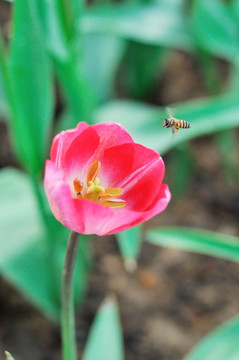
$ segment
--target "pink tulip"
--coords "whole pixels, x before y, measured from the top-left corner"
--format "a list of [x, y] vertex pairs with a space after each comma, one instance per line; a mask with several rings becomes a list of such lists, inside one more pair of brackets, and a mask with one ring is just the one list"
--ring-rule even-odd
[[46, 161], [44, 185], [50, 207], [57, 220], [70, 229], [78, 233], [104, 235], [112, 234], [126, 230], [149, 219], [163, 211], [169, 203], [171, 196], [168, 186], [162, 183], [165, 171], [164, 162], [157, 152], [144, 146], [135, 143], [131, 137], [121, 125], [114, 123], [103, 123], [91, 126], [81, 121], [76, 128], [59, 133], [54, 139], [51, 149], [50, 160]]

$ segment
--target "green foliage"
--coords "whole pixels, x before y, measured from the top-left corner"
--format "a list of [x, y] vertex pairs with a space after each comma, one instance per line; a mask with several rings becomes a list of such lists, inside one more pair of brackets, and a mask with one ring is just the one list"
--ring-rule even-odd
[[[60, 292], [61, 272], [65, 253], [66, 241], [69, 232], [61, 227], [59, 231], [58, 225], [53, 218], [48, 220], [50, 225], [50, 220], [55, 223], [55, 231], [51, 233], [51, 242], [56, 236], [57, 244], [54, 248], [49, 242], [48, 235], [45, 228], [37, 208], [37, 204], [31, 184], [27, 175], [20, 171], [11, 168], [7, 168], [0, 171], [0, 195], [1, 199], [0, 208], [0, 230], [1, 236], [0, 249], [1, 253], [0, 268], [1, 273], [44, 313], [55, 321], [59, 318], [60, 304], [59, 296]], [[90, 262], [88, 242], [82, 240], [78, 256], [79, 258], [77, 264], [76, 273], [77, 283], [76, 281], [77, 302], [83, 299], [85, 293]]]
[[110, 35], [102, 34], [86, 34], [83, 39], [83, 45], [84, 49], [82, 66], [86, 79], [90, 85], [97, 103], [108, 100], [110, 98], [114, 95], [114, 80], [123, 55], [125, 51], [126, 43], [121, 39]]
[[225, 131], [218, 134], [217, 134], [216, 138], [216, 142], [218, 145], [221, 156], [224, 171], [225, 177], [227, 181], [230, 186], [235, 186], [238, 182], [239, 173], [238, 168], [238, 150], [237, 137], [235, 131], [231, 130], [227, 131]]
[[195, 166], [194, 163], [194, 158], [192, 154], [191, 150], [187, 143], [183, 143], [177, 147], [177, 151], [172, 154], [169, 165], [167, 169], [167, 175], [169, 186], [173, 195], [174, 199], [178, 198], [184, 195], [194, 175]]
[[10, 353], [6, 351], [5, 350], [6, 360], [14, 360], [14, 359]]
[[220, 57], [232, 62], [236, 59], [239, 53], [239, 44], [238, 33], [239, 29], [238, 22], [232, 15], [227, 5], [221, 0], [214, 0], [210, 1], [204, 0], [193, 0], [193, 9], [191, 22], [194, 35], [195, 44], [211, 53], [211, 52]]
[[154, 84], [157, 78], [157, 74], [162, 73], [171, 52], [167, 49], [163, 47], [150, 45], [146, 44], [140, 44], [134, 41], [129, 41], [129, 45], [126, 53], [125, 66], [125, 85], [128, 90], [130, 95], [137, 99], [142, 99], [146, 97]]
[[163, 246], [177, 248], [188, 251], [214, 256], [233, 261], [239, 262], [239, 239], [235, 237], [197, 229], [193, 229], [181, 227], [161, 227], [146, 232], [146, 237], [147, 241], [153, 244]]
[[239, 349], [238, 345], [239, 331], [239, 315], [225, 323], [213, 331], [199, 342], [195, 347], [183, 360], [202, 360], [200, 359], [209, 360], [237, 360], [239, 357]]
[[54, 64], [58, 80], [60, 84], [67, 102], [75, 121], [75, 125], [80, 121], [86, 121], [91, 122], [91, 113], [94, 107], [95, 101], [94, 95], [84, 73], [83, 65], [82, 42], [79, 41], [81, 33], [79, 27], [81, 11], [81, 1], [72, 1], [68, 2], [64, 0], [50, 2], [45, 0], [38, 4], [38, 13], [41, 20], [42, 32], [44, 35], [45, 42]]
[[117, 5], [108, 5], [96, 6], [87, 11], [82, 20], [82, 28], [84, 33], [104, 33], [119, 36], [125, 39], [137, 41], [144, 44], [171, 47], [188, 51], [192, 49], [192, 43], [190, 38], [188, 22], [182, 11], [168, 2], [157, 3], [153, 2], [143, 3], [128, 3]]
[[117, 234], [117, 239], [120, 250], [122, 255], [126, 261], [129, 260], [136, 260], [140, 252], [140, 250], [142, 239], [142, 226], [139, 225], [128, 230]]
[[51, 74], [50, 61], [46, 51], [39, 25], [39, 19], [35, 7], [34, 2], [28, 0], [24, 1], [19, 0], [15, 3], [13, 22], [13, 37], [11, 43], [11, 48], [9, 62], [9, 84], [10, 90], [8, 94], [12, 112], [12, 126], [17, 147], [17, 153], [25, 165], [33, 174], [37, 174], [41, 170], [49, 148], [49, 136], [51, 128], [52, 115], [53, 111], [53, 86]]
[[103, 360], [124, 360], [123, 349], [123, 341], [121, 329], [119, 316], [118, 307], [116, 303], [113, 298], [107, 298], [98, 311], [95, 319], [91, 328], [90, 332], [86, 346], [83, 356], [83, 360], [96, 360], [94, 359]]

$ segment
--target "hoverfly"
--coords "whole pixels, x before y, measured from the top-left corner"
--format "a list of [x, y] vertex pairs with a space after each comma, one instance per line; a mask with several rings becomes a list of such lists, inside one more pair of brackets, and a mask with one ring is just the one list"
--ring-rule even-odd
[[168, 116], [168, 118], [164, 119], [163, 122], [163, 127], [171, 128], [172, 129], [172, 133], [175, 134], [180, 129], [187, 129], [191, 127], [190, 123], [184, 120], [177, 119], [173, 117], [171, 109], [167, 108], [166, 109]]

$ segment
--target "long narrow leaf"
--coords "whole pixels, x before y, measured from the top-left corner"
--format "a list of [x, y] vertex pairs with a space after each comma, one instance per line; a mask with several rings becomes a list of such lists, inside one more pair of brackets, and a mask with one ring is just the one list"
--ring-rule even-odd
[[126, 46], [126, 42], [122, 39], [110, 35], [86, 34], [83, 38], [83, 46], [84, 50], [83, 55], [83, 61], [82, 65], [85, 77], [94, 92], [95, 97], [97, 102], [103, 102], [113, 97], [113, 90], [115, 75], [118, 69], [121, 60], [125, 51]]
[[6, 360], [14, 360], [14, 359], [10, 353], [6, 351], [5, 350]]
[[125, 231], [117, 234], [117, 239], [120, 250], [122, 255], [126, 262], [126, 266], [131, 263], [132, 259], [134, 263], [137, 258], [139, 254], [141, 246], [142, 238], [142, 228], [141, 226], [137, 226]]
[[174, 47], [186, 50], [192, 50], [193, 47], [190, 36], [188, 31], [189, 27], [188, 21], [183, 12], [167, 3], [158, 4], [152, 2], [145, 4], [139, 3], [118, 5], [100, 6], [89, 10], [84, 16], [82, 23], [82, 28], [84, 33], [103, 33], [116, 35], [124, 38], [134, 40], [148, 44], [155, 45], [164, 45], [168, 47]]
[[233, 62], [237, 57], [239, 53], [238, 29], [238, 23], [231, 15], [227, 6], [223, 1], [219, 0], [207, 1], [209, 0], [194, 0], [193, 5], [192, 29], [194, 33], [194, 38], [197, 45], [223, 58]]
[[[7, 168], [0, 171], [0, 251], [1, 255], [0, 260], [0, 271], [3, 276], [20, 291], [48, 317], [55, 320], [59, 320], [60, 304], [60, 295], [61, 274], [66, 246], [66, 241], [69, 235], [67, 229], [62, 227], [53, 219], [48, 219], [55, 222], [54, 225], [55, 230], [50, 234], [57, 239], [54, 257], [52, 253], [49, 254], [49, 244], [47, 241], [47, 236], [38, 212], [36, 200], [33, 192], [31, 183], [28, 176], [22, 172], [11, 168]], [[82, 239], [79, 250], [76, 271], [76, 280], [75, 284], [76, 304], [83, 300], [87, 284], [87, 278], [91, 260], [89, 255], [88, 240]]]
[[112, 299], [106, 299], [106, 300], [101, 307], [97, 313], [96, 317], [91, 328], [89, 336], [83, 357], [83, 360], [123, 360], [123, 342], [121, 329], [118, 308], [116, 302]]
[[197, 229], [193, 229], [181, 227], [162, 227], [147, 231], [146, 236], [147, 241], [153, 244], [161, 246], [176, 248], [187, 251], [205, 254], [237, 262], [239, 262], [239, 238], [234, 237], [227, 235]]
[[22, 159], [26, 167], [35, 174], [39, 172], [41, 168], [48, 150], [49, 130], [50, 132], [53, 109], [53, 86], [49, 59], [46, 51], [34, 2], [29, 0], [19, 0], [14, 4], [13, 31], [13, 36], [11, 44], [10, 63], [10, 78], [12, 91], [10, 95], [14, 104], [14, 111], [12, 117], [13, 128], [16, 141], [18, 145]]
[[199, 342], [195, 347], [184, 359], [185, 360], [239, 360], [239, 348], [238, 344], [239, 334], [239, 316], [236, 317], [228, 321], [220, 326], [215, 330], [210, 333]]

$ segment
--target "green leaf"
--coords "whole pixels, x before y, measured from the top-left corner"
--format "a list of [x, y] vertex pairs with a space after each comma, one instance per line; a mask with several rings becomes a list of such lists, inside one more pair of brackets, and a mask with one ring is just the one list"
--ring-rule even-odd
[[53, 0], [53, 1], [42, 0], [41, 2], [37, 2], [38, 9], [39, 13], [39, 20], [41, 21], [42, 31], [45, 35], [45, 40], [49, 53], [54, 57], [62, 61], [66, 60], [69, 56], [68, 49], [68, 45], [67, 32], [64, 25], [65, 25], [64, 16], [62, 13], [62, 1], [57, 1]]
[[83, 67], [83, 37], [81, 36], [80, 17], [83, 11], [81, 8], [83, 3], [81, 1], [73, 0], [69, 2], [68, 0], [51, 0], [53, 1], [44, 0], [40, 2], [36, 2], [40, 16], [42, 31], [46, 45], [54, 63], [58, 80], [70, 109], [74, 122], [84, 121], [91, 122], [91, 112], [96, 100], [95, 95], [86, 79], [85, 69]]
[[102, 33], [119, 36], [123, 38], [133, 40], [147, 44], [156, 45], [162, 45], [179, 49], [183, 49], [187, 51], [192, 49], [192, 44], [188, 30], [188, 21], [183, 12], [179, 9], [165, 2], [161, 4], [151, 2], [146, 4], [141, 3], [99, 6], [91, 8], [84, 16], [82, 20], [82, 28], [84, 33]]
[[46, 236], [38, 214], [37, 205], [30, 183], [26, 175], [19, 171], [9, 168], [0, 171], [0, 199], [1, 197], [0, 208], [1, 215], [0, 222], [0, 232], [1, 236], [0, 249], [2, 255], [0, 261], [0, 270], [3, 276], [7, 279], [21, 291], [43, 311], [49, 315], [56, 316], [56, 305], [53, 300], [51, 277], [48, 270], [46, 251], [46, 243], [44, 240]]
[[[50, 249], [47, 234], [39, 214], [36, 201], [29, 178], [29, 177], [20, 171], [9, 168], [0, 171], [0, 210], [1, 214], [0, 223], [0, 250], [1, 254], [0, 263], [0, 271], [2, 275], [31, 301], [46, 315], [54, 320], [58, 320], [60, 309], [60, 300], [59, 296], [60, 292], [62, 268], [69, 231], [63, 227], [55, 224], [56, 230], [51, 232], [52, 240], [57, 239], [54, 243], [56, 247], [54, 253], [49, 253]], [[88, 243], [82, 239], [78, 256], [76, 271], [76, 282], [77, 302], [82, 301], [87, 283], [87, 277], [90, 263], [89, 254]], [[52, 222], [54, 219], [48, 219]]]
[[115, 75], [125, 50], [125, 41], [114, 36], [99, 34], [88, 34], [83, 37], [83, 46], [84, 50], [83, 57], [83, 63], [82, 65], [85, 76], [93, 91], [98, 102], [104, 101], [112, 97]]
[[119, 316], [118, 307], [116, 303], [113, 299], [109, 298], [108, 300], [107, 298], [98, 311], [90, 331], [85, 350], [83, 356], [83, 360], [113, 360], [123, 360], [124, 357], [123, 352], [123, 342]]
[[122, 254], [125, 259], [131, 258], [134, 259], [139, 255], [140, 247], [142, 240], [142, 226], [139, 225], [132, 228], [126, 231], [117, 234], [117, 240]]
[[188, 188], [188, 186], [194, 175], [195, 171], [195, 164], [193, 155], [190, 146], [187, 144], [181, 144], [177, 147], [177, 151], [173, 153], [167, 168], [167, 174], [169, 186], [174, 198], [182, 197], [185, 192]]
[[7, 360], [15, 360], [9, 352], [5, 351], [6, 359]]
[[136, 99], [142, 99], [148, 96], [154, 85], [156, 80], [160, 75], [164, 68], [171, 53], [167, 48], [139, 43], [137, 42], [131, 41], [126, 55], [126, 67], [124, 77], [124, 82], [127, 89], [129, 89], [129, 94]]
[[96, 101], [94, 93], [89, 84], [86, 80], [86, 74], [84, 74], [82, 64], [82, 60], [80, 56], [78, 57], [73, 56], [69, 60], [64, 62], [58, 61], [55, 62], [58, 78], [66, 98], [71, 113], [75, 123], [77, 124], [80, 121], [85, 121], [90, 124], [92, 121], [92, 112], [95, 106]]
[[200, 253], [221, 258], [232, 261], [239, 262], [239, 238], [213, 232], [191, 228], [177, 227], [162, 227], [147, 231], [146, 236], [147, 241], [153, 244], [161, 246], [176, 248], [187, 251], [193, 252]]
[[238, 144], [236, 134], [236, 132], [232, 130], [227, 130], [229, 131], [224, 131], [217, 134], [216, 138], [216, 142], [218, 146], [225, 176], [229, 185], [233, 186], [233, 185], [237, 186], [239, 174], [238, 167], [239, 164], [237, 155], [239, 150], [238, 148]]
[[53, 110], [53, 85], [49, 60], [41, 32], [38, 16], [36, 9], [35, 2], [30, 0], [18, 0], [14, 5], [13, 28], [13, 35], [11, 43], [10, 62], [10, 70], [11, 94], [9, 94], [14, 105], [12, 117], [12, 125], [17, 146], [17, 153], [24, 163], [24, 164], [32, 173], [37, 174], [42, 168], [48, 150]]
[[184, 359], [185, 360], [239, 360], [239, 348], [238, 344], [239, 334], [239, 316], [237, 316], [223, 324], [214, 330], [201, 340], [194, 348]]
[[223, 130], [235, 128], [239, 126], [239, 119], [238, 115], [239, 111], [238, 93], [226, 94], [208, 99], [202, 99], [184, 102], [175, 106], [175, 117], [181, 119], [188, 121], [191, 125], [191, 129], [180, 129], [178, 133], [173, 137], [170, 129], [162, 128], [162, 119], [167, 116], [165, 109], [139, 102], [120, 100], [111, 101], [98, 108], [94, 115], [94, 122], [107, 122], [113, 120], [122, 124], [133, 137], [135, 141], [157, 150], [162, 154], [177, 146], [179, 144], [194, 138]]
[[135, 261], [137, 258], [140, 252], [141, 245], [142, 239], [142, 226], [139, 225], [128, 230], [117, 234], [116, 235], [119, 247], [122, 255], [126, 262], [126, 266], [131, 263], [131, 260]]
[[227, 6], [222, 0], [214, 0], [210, 1], [206, 0], [195, 0], [193, 3], [193, 11], [191, 23], [192, 23], [192, 28], [194, 35], [194, 39], [198, 46], [203, 48], [209, 52], [211, 52], [225, 59], [233, 62], [239, 54], [239, 48], [238, 33], [239, 29], [238, 24], [231, 15]]
[[230, 6], [229, 8], [231, 11], [231, 15], [235, 17], [236, 21], [238, 21], [239, 19], [239, 0], [232, 0], [229, 5]]

